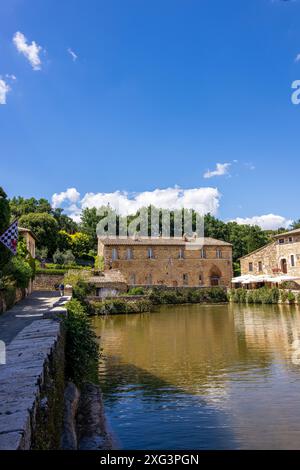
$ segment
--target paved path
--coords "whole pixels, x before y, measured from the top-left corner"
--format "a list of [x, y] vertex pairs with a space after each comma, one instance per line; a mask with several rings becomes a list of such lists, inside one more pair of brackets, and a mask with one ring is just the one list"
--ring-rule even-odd
[[70, 298], [66, 296], [62, 297], [59, 296], [58, 292], [40, 291], [36, 291], [29, 296], [18, 303], [11, 309], [0, 316], [0, 340], [4, 341], [7, 345], [14, 339], [17, 334], [34, 321], [43, 319], [53, 312], [57, 313]]

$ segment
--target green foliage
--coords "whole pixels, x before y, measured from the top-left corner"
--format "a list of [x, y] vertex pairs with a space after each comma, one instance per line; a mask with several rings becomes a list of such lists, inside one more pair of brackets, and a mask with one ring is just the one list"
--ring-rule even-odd
[[232, 302], [238, 303], [261, 304], [278, 304], [280, 297], [280, 292], [278, 288], [272, 287], [274, 288], [263, 287], [263, 288], [252, 290], [243, 289], [243, 288], [231, 290], [230, 294], [230, 298]]
[[197, 303], [220, 303], [228, 301], [227, 294], [225, 290], [219, 287], [214, 287], [212, 288], [203, 288], [195, 289], [189, 288], [179, 289], [168, 289], [154, 288], [150, 290], [149, 297], [152, 303], [157, 305], [164, 304], [174, 304]]
[[8, 284], [3, 291], [6, 308], [7, 310], [13, 307], [15, 303], [16, 299], [16, 286], [13, 284]]
[[88, 235], [84, 233], [80, 232], [77, 232], [72, 235], [71, 236], [71, 248], [72, 252], [76, 258], [80, 258], [83, 255], [88, 253], [90, 249], [90, 239]]
[[95, 267], [94, 265], [95, 270], [104, 271], [104, 257], [99, 255], [95, 256]]
[[296, 299], [296, 297], [294, 293], [290, 291], [289, 290], [287, 299], [289, 303], [294, 303]]
[[66, 377], [74, 382], [79, 387], [88, 382], [98, 383], [99, 345], [98, 347], [97, 338], [90, 324], [85, 308], [78, 300], [74, 299], [67, 303], [67, 316], [64, 321], [64, 325], [66, 330]]
[[46, 247], [42, 247], [40, 248], [36, 248], [36, 259], [42, 260], [46, 260], [48, 255], [48, 249]]
[[20, 197], [13, 197], [10, 201], [10, 207], [11, 213], [14, 218], [18, 218], [24, 215], [31, 213], [51, 213], [52, 208], [50, 203], [46, 199], [42, 198], [38, 200], [33, 197], [28, 199], [18, 196]]
[[[11, 214], [10, 213], [9, 200], [8, 202], [7, 196], [1, 186], [0, 189], [0, 235], [9, 227]], [[7, 264], [12, 256], [12, 253], [0, 242], [0, 270]]]
[[58, 248], [53, 255], [53, 260], [55, 264], [69, 266], [74, 264], [75, 258], [71, 250], [67, 250], [66, 252], [61, 252]]
[[46, 247], [50, 256], [55, 252], [57, 242], [58, 226], [57, 222], [53, 216], [47, 213], [31, 213], [23, 216], [19, 219], [19, 225], [23, 227], [27, 228], [33, 231], [37, 237], [37, 247], [39, 248]]
[[4, 275], [11, 277], [13, 281], [15, 281], [17, 287], [24, 288], [28, 287], [29, 282], [33, 275], [34, 274], [29, 264], [23, 259], [21, 257], [15, 256], [9, 262], [4, 268], [3, 271]]
[[282, 303], [286, 303], [288, 299], [288, 291], [284, 290], [280, 292], [280, 298]]
[[72, 242], [71, 235], [64, 230], [60, 230], [58, 231], [57, 240], [57, 249], [62, 252], [64, 252], [70, 249], [71, 249]]
[[145, 293], [144, 289], [141, 287], [134, 287], [130, 288], [127, 294], [130, 295], [144, 295]]
[[125, 301], [124, 299], [118, 298], [114, 299], [99, 301], [94, 301], [90, 302], [91, 312], [97, 315], [119, 314], [130, 313], [142, 313], [151, 311], [152, 306], [152, 302], [148, 299], [142, 299], [129, 301]]
[[87, 295], [88, 296], [95, 292], [95, 287], [81, 279], [76, 282], [76, 283], [72, 285], [73, 289], [73, 299], [77, 299], [83, 303], [85, 303], [87, 299]]
[[63, 267], [59, 268], [55, 268], [51, 269], [43, 268], [36, 268], [36, 274], [56, 275], [63, 275], [67, 273], [69, 269], [68, 267], [64, 268]]
[[299, 292], [296, 298], [296, 301], [299, 305], [300, 303], [300, 294]]

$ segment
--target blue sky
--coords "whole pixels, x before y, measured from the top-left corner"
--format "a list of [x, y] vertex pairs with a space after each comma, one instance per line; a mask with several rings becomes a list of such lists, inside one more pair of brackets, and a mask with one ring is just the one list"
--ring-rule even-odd
[[[276, 215], [283, 219], [258, 219], [259, 223], [273, 226], [299, 217], [299, 141], [300, 107], [291, 103], [291, 83], [300, 78], [300, 61], [296, 60], [300, 50], [300, 1], [265, 0], [75, 0], [1, 0], [0, 7], [0, 98], [7, 103], [0, 105], [0, 183], [10, 196], [19, 195], [51, 198], [55, 192], [54, 204], [67, 208], [68, 212], [78, 217], [81, 207], [109, 200], [131, 206], [141, 201], [160, 201], [166, 205], [185, 203], [209, 209], [224, 220]], [[215, 176], [205, 173], [216, 170], [217, 162], [223, 165]]]

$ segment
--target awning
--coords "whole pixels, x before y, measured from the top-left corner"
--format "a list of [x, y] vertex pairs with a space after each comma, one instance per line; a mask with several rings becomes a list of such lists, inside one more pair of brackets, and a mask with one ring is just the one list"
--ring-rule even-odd
[[296, 277], [285, 275], [276, 276], [266, 275], [256, 275], [258, 276], [250, 275], [244, 275], [237, 277], [233, 278], [231, 282], [234, 284], [242, 284], [263, 283], [276, 283], [280, 284], [280, 283], [300, 280], [300, 277]]

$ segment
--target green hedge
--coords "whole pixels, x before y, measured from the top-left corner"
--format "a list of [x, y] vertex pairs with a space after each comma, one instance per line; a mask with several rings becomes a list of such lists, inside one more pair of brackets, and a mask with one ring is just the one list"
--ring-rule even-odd
[[85, 307], [77, 300], [74, 299], [67, 303], [66, 307], [68, 314], [64, 321], [64, 325], [66, 330], [66, 377], [79, 386], [87, 382], [98, 383], [99, 348], [96, 336], [91, 326]]
[[227, 293], [224, 289], [217, 287], [209, 288], [190, 289], [188, 288], [171, 290], [167, 289], [153, 288], [149, 294], [149, 298], [153, 304], [159, 305], [162, 304], [174, 304], [197, 303], [222, 303], [228, 301]]
[[41, 268], [37, 268], [36, 270], [36, 274], [56, 275], [63, 275], [68, 272], [68, 269], [51, 269]]
[[105, 300], [101, 301], [90, 301], [90, 310], [92, 314], [99, 315], [115, 314], [128, 313], [142, 313], [151, 311], [152, 307], [152, 302], [148, 299], [143, 299], [130, 301], [126, 301], [121, 299], [116, 298], [116, 299]]
[[271, 288], [264, 287], [254, 290], [249, 290], [241, 288], [240, 289], [232, 290], [230, 293], [230, 298], [232, 302], [238, 303], [261, 304], [278, 304], [280, 300], [284, 302], [288, 300], [291, 302], [295, 302], [295, 295], [291, 292], [285, 291], [281, 291], [275, 287]]

